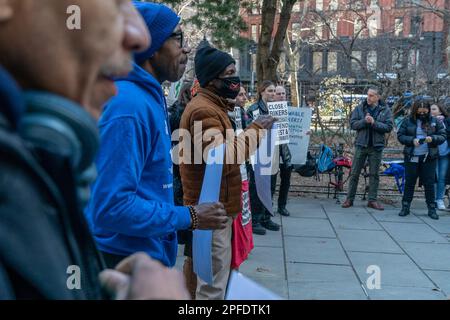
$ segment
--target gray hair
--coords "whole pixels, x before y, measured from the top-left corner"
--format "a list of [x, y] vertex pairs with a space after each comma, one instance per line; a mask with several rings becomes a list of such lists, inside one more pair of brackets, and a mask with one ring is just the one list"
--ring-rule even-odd
[[373, 91], [377, 93], [379, 95], [381, 95], [381, 91], [380, 88], [379, 88], [375, 86], [372, 86], [368, 88], [368, 91]]

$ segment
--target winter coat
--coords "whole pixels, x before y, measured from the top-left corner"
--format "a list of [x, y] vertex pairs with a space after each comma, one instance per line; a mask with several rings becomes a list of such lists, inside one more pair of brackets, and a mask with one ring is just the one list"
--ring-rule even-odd
[[189, 229], [191, 222], [189, 208], [174, 205], [173, 182], [173, 166], [171, 156], [171, 139], [168, 114], [164, 95], [161, 86], [155, 78], [136, 64], [131, 74], [127, 78], [116, 81], [119, 94], [108, 102], [99, 123], [101, 145], [96, 163], [99, 177], [93, 186], [91, 200], [85, 212], [100, 250], [112, 254], [126, 256], [139, 252], [146, 252], [153, 258], [170, 267], [175, 265], [177, 253], [177, 230]]
[[[98, 276], [104, 268], [103, 261], [97, 250], [77, 198], [76, 185], [69, 159], [45, 149], [35, 147], [28, 142], [23, 141], [16, 132], [23, 107], [20, 91], [0, 69], [0, 299], [46, 299], [57, 300], [90, 299], [97, 300], [107, 297], [102, 291]], [[68, 284], [76, 285], [77, 275], [81, 276], [79, 284], [80, 288], [71, 288]], [[8, 90], [1, 90], [7, 86]]]
[[[234, 132], [228, 113], [234, 110], [234, 105], [230, 105], [226, 100], [221, 98], [209, 90], [201, 88], [199, 92], [188, 105], [182, 117], [180, 128], [189, 131], [192, 138], [190, 142], [191, 146], [184, 146], [182, 150], [192, 150], [192, 155], [184, 155], [191, 161], [184, 161], [180, 166], [183, 187], [184, 189], [184, 201], [185, 205], [194, 205], [198, 204], [205, 172], [205, 160], [203, 156], [208, 147], [211, 147], [211, 140], [206, 139], [199, 145], [194, 144], [196, 133], [194, 123], [201, 122], [203, 135], [206, 131], [211, 134], [220, 133], [224, 139], [227, 131]], [[234, 217], [241, 211], [241, 194], [242, 180], [240, 170], [240, 165], [246, 161], [255, 150], [250, 150], [250, 146], [257, 147], [262, 137], [261, 131], [262, 127], [255, 123], [249, 126], [246, 130], [252, 130], [247, 139], [243, 139], [242, 135], [227, 143], [226, 145], [227, 155], [234, 149], [234, 155], [244, 155], [243, 162], [235, 161], [227, 161], [224, 167], [221, 185], [220, 200], [224, 205], [228, 215]], [[195, 159], [199, 158], [203, 159], [201, 164], [195, 164]], [[215, 140], [215, 134], [210, 138]]]
[[[405, 146], [404, 149], [405, 161], [409, 161], [414, 154], [414, 141], [417, 135], [417, 121], [412, 117], [408, 117], [402, 124], [398, 131], [397, 135], [399, 142]], [[427, 145], [429, 150], [427, 158], [430, 160], [436, 159], [439, 157], [439, 153], [438, 146], [443, 143], [447, 138], [446, 130], [442, 124], [435, 118], [430, 116], [429, 121], [429, 125], [425, 132], [427, 136], [432, 137], [433, 141]]]
[[392, 113], [389, 107], [382, 103], [378, 105], [378, 114], [374, 117], [375, 121], [374, 125], [368, 124], [365, 119], [369, 108], [367, 100], [363, 100], [360, 104], [352, 113], [350, 123], [351, 129], [357, 131], [357, 135], [355, 141], [355, 145], [359, 147], [368, 147], [370, 136], [370, 130], [372, 130], [373, 136], [373, 147], [378, 148], [384, 148], [386, 143], [385, 135], [389, 133], [393, 130], [393, 120]]

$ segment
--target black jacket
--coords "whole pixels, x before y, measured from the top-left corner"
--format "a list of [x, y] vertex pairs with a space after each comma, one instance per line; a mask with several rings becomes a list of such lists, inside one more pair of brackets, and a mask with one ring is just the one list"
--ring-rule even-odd
[[350, 123], [351, 129], [357, 131], [357, 136], [355, 141], [355, 145], [361, 147], [367, 147], [369, 143], [370, 129], [372, 129], [373, 135], [373, 146], [376, 148], [384, 148], [386, 143], [385, 135], [393, 130], [393, 123], [392, 112], [385, 104], [381, 103], [379, 105], [379, 111], [375, 118], [375, 123], [373, 126], [364, 121], [368, 112], [368, 105], [367, 100], [363, 100], [360, 104], [352, 113]]
[[[414, 145], [414, 141], [417, 135], [417, 122], [413, 117], [409, 117], [403, 121], [401, 126], [397, 133], [399, 142], [405, 146], [404, 149], [405, 160], [408, 161], [410, 160], [414, 153], [415, 146]], [[444, 143], [447, 138], [447, 134], [446, 130], [442, 124], [435, 118], [430, 116], [430, 123], [426, 131], [426, 135], [432, 137], [433, 141], [428, 144], [429, 150], [428, 156], [427, 158], [431, 160], [435, 159], [439, 157], [439, 153], [438, 146], [443, 143]]]
[[[257, 119], [259, 115], [267, 115], [269, 112], [267, 106], [261, 98], [259, 101], [248, 108], [247, 113], [247, 126]], [[282, 144], [284, 145], [280, 145], [280, 154], [282, 161], [286, 166], [286, 167], [290, 167], [291, 165], [292, 158], [290, 150], [287, 144]]]
[[[103, 269], [103, 262], [97, 250], [77, 200], [74, 178], [69, 162], [65, 159], [44, 150], [37, 150], [26, 144], [15, 132], [16, 125], [10, 116], [17, 107], [0, 94], [0, 299], [100, 299], [105, 298], [98, 279], [99, 272]], [[67, 284], [73, 283], [68, 278], [75, 273], [67, 273], [71, 266], [79, 266], [81, 277], [81, 290], [70, 290]], [[20, 101], [14, 100], [11, 102], [20, 105]]]

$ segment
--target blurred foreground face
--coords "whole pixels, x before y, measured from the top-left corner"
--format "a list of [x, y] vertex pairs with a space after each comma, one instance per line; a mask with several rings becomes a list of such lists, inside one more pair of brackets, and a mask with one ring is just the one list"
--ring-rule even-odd
[[[112, 78], [127, 75], [131, 68], [132, 51], [139, 51], [144, 49], [151, 43], [143, 21], [128, 0], [0, 0], [0, 62], [17, 80], [24, 89], [32, 89], [48, 91], [64, 96], [83, 105], [95, 116], [100, 110], [98, 103], [102, 96], [114, 95], [115, 89]], [[80, 22], [79, 29], [71, 30], [70, 25], [78, 12]], [[78, 10], [68, 12], [69, 8], [78, 8]], [[99, 97], [94, 92], [94, 87], [97, 93], [102, 92]]]

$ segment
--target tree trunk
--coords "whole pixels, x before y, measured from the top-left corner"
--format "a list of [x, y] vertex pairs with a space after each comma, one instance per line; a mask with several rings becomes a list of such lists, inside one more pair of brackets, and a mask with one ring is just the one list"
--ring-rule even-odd
[[275, 0], [264, 0], [262, 6], [262, 11], [261, 32], [258, 45], [257, 58], [257, 80], [259, 85], [265, 80], [271, 80], [266, 78], [265, 77], [265, 67], [270, 57], [273, 29], [275, 24], [277, 1]]
[[262, 10], [262, 29], [259, 42], [257, 60], [258, 68], [257, 73], [258, 82], [260, 83], [265, 80], [277, 81], [277, 70], [286, 34], [289, 24], [293, 7], [297, 0], [284, 0], [277, 31], [275, 36], [272, 42], [272, 37], [276, 16], [277, 0], [264, 0]]
[[449, 75], [450, 73], [450, 0], [445, 0], [445, 5], [444, 22], [443, 30], [444, 34], [443, 36], [444, 42], [443, 49], [444, 47], [444, 59], [445, 65], [447, 68]]

